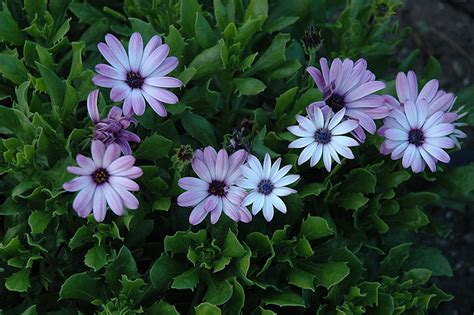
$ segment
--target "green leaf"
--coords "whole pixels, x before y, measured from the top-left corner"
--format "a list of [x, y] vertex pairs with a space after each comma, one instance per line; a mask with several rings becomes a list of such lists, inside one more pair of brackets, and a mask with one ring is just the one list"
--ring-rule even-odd
[[5, 282], [5, 286], [9, 291], [22, 292], [27, 292], [29, 287], [30, 287], [30, 281], [29, 277], [30, 273], [30, 269], [25, 268], [13, 274], [7, 278], [6, 278]]
[[137, 298], [137, 296], [143, 292], [142, 287], [146, 284], [144, 280], [140, 278], [138, 278], [134, 280], [129, 280], [127, 276], [126, 275], [122, 275], [120, 282], [122, 286], [120, 293], [121, 294], [132, 300]]
[[168, 303], [163, 300], [157, 302], [150, 307], [151, 308], [146, 309], [145, 314], [154, 314], [173, 315], [179, 315], [181, 314], [177, 311], [176, 307]]
[[171, 205], [171, 198], [169, 197], [160, 197], [154, 201], [153, 204], [153, 210], [166, 211], [168, 211]]
[[105, 250], [102, 246], [96, 244], [95, 246], [88, 250], [88, 251], [85, 256], [84, 262], [88, 267], [93, 268], [94, 271], [97, 271], [101, 269], [107, 262]]
[[276, 99], [275, 112], [276, 116], [278, 117], [282, 116], [282, 115], [287, 108], [293, 103], [296, 95], [299, 89], [299, 87], [295, 87], [288, 90], [282, 94]]
[[394, 171], [390, 172], [387, 172], [383, 174], [381, 174], [378, 178], [379, 184], [388, 188], [395, 188], [399, 186], [402, 183], [408, 180], [411, 176], [409, 172], [405, 171]]
[[168, 157], [168, 154], [173, 144], [172, 141], [160, 135], [156, 134], [146, 138], [140, 145], [136, 151], [135, 150], [134, 156], [140, 159], [148, 160], [152, 161], [156, 161], [161, 158]]
[[445, 276], [452, 277], [453, 273], [450, 265], [448, 261], [445, 257], [440, 250], [430, 247], [424, 247], [418, 246], [411, 248], [409, 256], [405, 263], [405, 266], [410, 269], [417, 268], [424, 268], [428, 269], [432, 271], [433, 276]]
[[221, 280], [211, 277], [213, 276], [208, 276], [207, 285], [208, 289], [204, 298], [204, 300], [214, 305], [221, 305], [227, 302], [231, 297], [233, 292], [233, 288], [231, 284], [226, 280]]
[[153, 265], [150, 270], [150, 279], [153, 287], [157, 289], [161, 292], [169, 288], [172, 278], [179, 274], [183, 271], [183, 267], [176, 261], [170, 258], [166, 253], [162, 253], [160, 257]]
[[345, 209], [357, 210], [358, 209], [364, 206], [369, 200], [369, 199], [365, 197], [360, 193], [349, 193], [347, 194], [339, 195], [336, 199], [337, 204]]
[[353, 170], [347, 175], [346, 179], [343, 184], [344, 190], [348, 192], [363, 193], [375, 193], [376, 178], [371, 172], [365, 169], [359, 168]]
[[229, 230], [224, 241], [224, 243], [222, 249], [222, 254], [223, 256], [232, 257], [242, 257], [246, 252], [245, 248], [242, 245], [239, 241], [234, 233], [229, 229]]
[[92, 240], [93, 230], [90, 226], [86, 225], [83, 225], [77, 229], [75, 234], [74, 235], [70, 240], [68, 244], [70, 249], [72, 250], [81, 246]]
[[31, 229], [33, 235], [34, 234], [43, 233], [44, 231], [47, 227], [52, 217], [52, 214], [48, 211], [35, 211], [30, 214], [30, 215], [28, 219], [28, 223]]
[[235, 78], [233, 81], [236, 86], [238, 91], [240, 95], [256, 95], [260, 93], [266, 89], [266, 85], [261, 81], [257, 79], [253, 78]]
[[391, 248], [388, 255], [385, 257], [381, 263], [381, 273], [391, 275], [397, 273], [405, 261], [409, 257], [410, 251], [411, 243], [404, 243]]
[[286, 44], [290, 39], [290, 35], [279, 33], [273, 40], [270, 46], [265, 52], [257, 61], [254, 66], [249, 69], [245, 74], [246, 76], [250, 76], [256, 73], [268, 71], [273, 69], [278, 66], [286, 60], [285, 52]]
[[147, 42], [157, 33], [153, 27], [151, 23], [148, 23], [143, 21], [139, 19], [130, 17], [128, 19], [130, 22], [133, 32], [139, 32], [142, 36], [144, 42]]
[[261, 16], [267, 17], [268, 15], [268, 0], [250, 0], [250, 2], [248, 6], [247, 7], [245, 14], [245, 20], [247, 20]]
[[188, 270], [175, 277], [171, 286], [172, 288], [177, 289], [190, 289], [194, 290], [199, 281], [200, 270], [201, 269], [197, 267]]
[[315, 291], [314, 284], [314, 276], [311, 274], [305, 271], [298, 268], [291, 268], [288, 275], [288, 283], [292, 284], [300, 288], [310, 290], [314, 292]]
[[95, 278], [93, 278], [85, 272], [72, 275], [65, 281], [60, 290], [59, 295], [61, 300], [68, 299], [76, 299], [83, 300], [89, 302], [96, 299], [100, 294], [97, 287], [99, 281]]
[[270, 293], [266, 295], [261, 299], [264, 304], [269, 305], [276, 305], [282, 307], [288, 306], [301, 307], [305, 307], [305, 303], [303, 299], [300, 295], [295, 293], [291, 291], [285, 291], [287, 292], [279, 293]]
[[[3, 2], [3, 7], [0, 13], [0, 42], [6, 41], [14, 45], [22, 45], [25, 39], [25, 34], [21, 30], [13, 17], [8, 9], [6, 2]], [[0, 58], [3, 64], [4, 59], [1, 56]]]
[[64, 82], [58, 77], [54, 71], [48, 68], [37, 62], [36, 63], [39, 71], [44, 81], [53, 106], [58, 108], [62, 105], [64, 97]]
[[182, 114], [182, 123], [184, 128], [191, 136], [199, 141], [202, 145], [207, 146], [209, 145], [215, 147], [217, 146], [217, 142], [213, 126], [203, 117], [192, 113], [188, 111]]
[[28, 72], [24, 64], [15, 56], [3, 53], [0, 53], [0, 74], [7, 79], [18, 85], [29, 79], [28, 78], [27, 74]]
[[325, 218], [314, 216], [308, 216], [307, 219], [302, 222], [299, 234], [300, 237], [303, 236], [309, 241], [324, 237], [330, 235], [334, 234], [334, 231], [329, 227], [328, 223]]
[[437, 59], [435, 57], [431, 56], [430, 56], [427, 62], [427, 64], [425, 70], [423, 74], [423, 78], [427, 80], [438, 78], [440, 77], [441, 73], [441, 66]]
[[71, 42], [72, 54], [72, 59], [71, 66], [67, 80], [71, 81], [75, 79], [80, 76], [80, 75], [83, 71], [82, 56], [82, 52], [86, 45], [85, 42], [73, 42], [72, 44]]
[[117, 281], [123, 275], [127, 275], [129, 279], [134, 279], [138, 277], [138, 273], [136, 263], [130, 251], [126, 246], [122, 246], [117, 256], [113, 262], [109, 264], [104, 275], [109, 285]]
[[195, 30], [195, 36], [197, 41], [199, 45], [202, 49], [206, 49], [216, 45], [217, 39], [210, 25], [206, 19], [200, 13], [196, 13]]
[[384, 293], [380, 293], [379, 297], [378, 306], [373, 309], [372, 308], [371, 314], [376, 315], [392, 315], [394, 311], [394, 302], [392, 296], [388, 294]]
[[224, 314], [240, 314], [245, 303], [245, 293], [244, 289], [240, 283], [235, 279], [232, 280], [233, 288], [233, 293], [231, 299], [225, 304], [224, 309]]
[[198, 315], [221, 315], [221, 310], [216, 306], [206, 302], [207, 303], [202, 303], [195, 307], [195, 314]]
[[29, 119], [23, 113], [16, 109], [12, 108], [8, 108], [0, 105], [0, 126], [7, 129], [20, 139], [27, 143], [29, 143], [33, 140], [35, 131], [34, 127]]
[[169, 55], [173, 55], [178, 57], [182, 56], [184, 49], [184, 48], [186, 44], [184, 39], [178, 30], [172, 25], [171, 25], [169, 29], [169, 34], [165, 38], [165, 43], [170, 47], [170, 51]]
[[349, 275], [350, 271], [349, 267], [347, 266], [347, 262], [337, 262], [317, 263], [312, 263], [308, 261], [304, 261], [302, 262], [297, 262], [297, 266], [301, 269], [313, 275], [314, 277], [314, 283], [318, 286], [322, 286], [328, 289], [339, 283], [343, 280]]
[[189, 65], [190, 68], [194, 68], [197, 70], [194, 79], [198, 79], [209, 75], [214, 74], [224, 67], [221, 58], [221, 43], [219, 43], [214, 46], [204, 50], [196, 56]]
[[195, 35], [195, 28], [196, 14], [201, 13], [201, 8], [197, 0], [181, 0], [180, 15], [180, 24], [184, 33], [191, 37]]

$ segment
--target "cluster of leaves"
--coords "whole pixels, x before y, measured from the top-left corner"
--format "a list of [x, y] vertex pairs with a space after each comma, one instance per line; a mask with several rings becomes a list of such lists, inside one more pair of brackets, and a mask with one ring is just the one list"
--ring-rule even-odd
[[[440, 204], [437, 191], [444, 200], [460, 200], [473, 191], [473, 165], [448, 169], [440, 175], [413, 176], [378, 153], [379, 138], [370, 136], [363, 148], [354, 151], [358, 159], [345, 162], [328, 175], [323, 169], [298, 168], [302, 177], [297, 194], [284, 198], [289, 211], [268, 224], [258, 215], [251, 224], [236, 224], [224, 218], [217, 225], [203, 224], [191, 230], [187, 221], [189, 210], [176, 206], [177, 180], [191, 173], [187, 151], [208, 145], [227, 147], [233, 128], [243, 128], [246, 136], [238, 140], [250, 146], [252, 152], [260, 157], [266, 152], [282, 157], [285, 163], [296, 164], [297, 155], [286, 148], [292, 136], [285, 129], [306, 106], [322, 97], [303, 69], [321, 56], [366, 58], [372, 70], [382, 77], [386, 68], [400, 63], [393, 57], [403, 35], [390, 15], [399, 1], [216, 0], [212, 1], [182, 0], [127, 0], [120, 2], [56, 0], [30, 0], [20, 1], [0, 0], [0, 175], [0, 310], [8, 314], [58, 313], [147, 314], [247, 314], [302, 313], [306, 311], [319, 314], [380, 314], [423, 313], [452, 297], [428, 282], [430, 276], [452, 276], [448, 262], [438, 250], [413, 244], [416, 231], [433, 231], [445, 237], [445, 228], [430, 221], [430, 204]], [[137, 132], [143, 140], [133, 151], [144, 174], [140, 179], [140, 208], [122, 217], [108, 216], [104, 224], [78, 218], [71, 209], [72, 196], [62, 191], [62, 184], [71, 178], [65, 170], [77, 153], [87, 153], [92, 131], [85, 104], [87, 94], [92, 88], [93, 66], [102, 60], [96, 46], [109, 31], [125, 39], [136, 30], [147, 40], [158, 32], [181, 62], [174, 74], [184, 82], [179, 104], [167, 106], [170, 117], [162, 120], [150, 108], [141, 118]], [[318, 29], [319, 49], [305, 50], [301, 38], [311, 25]], [[439, 75], [439, 66], [432, 58], [423, 79]], [[416, 51], [400, 64], [404, 70], [416, 60]], [[112, 104], [102, 95], [98, 104], [104, 113]], [[381, 2], [390, 10], [379, 11]], [[458, 181], [461, 175], [465, 180], [461, 186]], [[452, 183], [447, 191], [443, 183]]]

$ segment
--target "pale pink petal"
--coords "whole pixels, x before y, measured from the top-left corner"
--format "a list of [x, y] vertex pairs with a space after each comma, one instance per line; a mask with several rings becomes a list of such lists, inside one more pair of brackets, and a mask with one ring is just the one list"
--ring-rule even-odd
[[115, 68], [121, 72], [125, 74], [128, 71], [122, 64], [115, 55], [113, 51], [104, 43], [99, 43], [97, 47], [105, 59]]
[[96, 75], [92, 78], [92, 82], [96, 85], [102, 87], [111, 88], [115, 86], [123, 84], [123, 81], [121, 81], [100, 75]]
[[145, 83], [142, 87], [143, 90], [151, 96], [161, 102], [168, 104], [175, 104], [179, 101], [178, 100], [177, 96], [173, 93], [165, 89], [151, 86], [146, 84]]
[[111, 175], [123, 176], [123, 172], [130, 168], [134, 165], [135, 161], [135, 159], [133, 156], [127, 155], [128, 156], [124, 156], [120, 157], [112, 162], [107, 168], [108, 173]]
[[143, 50], [143, 41], [141, 36], [139, 32], [134, 32], [131, 37], [129, 43], [128, 52], [130, 64], [130, 69], [134, 72], [138, 72], [142, 58]]
[[347, 94], [344, 98], [345, 102], [351, 102], [373, 93], [377, 91], [385, 88], [385, 84], [383, 82], [377, 81], [371, 81], [373, 82], [369, 82], [362, 84], [358, 87], [352, 91]]
[[130, 70], [130, 66], [128, 57], [126, 52], [123, 46], [119, 40], [114, 36], [108, 33], [105, 37], [106, 42], [109, 47], [110, 47], [111, 51], [123, 67], [124, 68], [129, 71]]
[[94, 161], [96, 167], [101, 168], [99, 167], [103, 167], [103, 159], [105, 151], [105, 147], [103, 143], [102, 142], [97, 140], [93, 140], [92, 142], [91, 149], [92, 157]]
[[102, 166], [103, 168], [107, 168], [110, 164], [118, 158], [119, 158], [121, 151], [120, 147], [116, 144], [110, 144], [105, 151], [105, 153], [103, 159]]
[[128, 178], [119, 176], [110, 176], [109, 181], [109, 182], [113, 187], [118, 186], [120, 186], [125, 189], [131, 191], [138, 191], [139, 189], [139, 185], [134, 181]]
[[143, 90], [141, 92], [142, 94], [145, 98], [148, 103], [157, 114], [161, 117], [165, 117], [167, 116], [167, 112], [164, 106], [161, 102], [157, 100], [149, 94]]
[[208, 213], [203, 208], [204, 202], [201, 202], [193, 209], [189, 217], [189, 223], [192, 225], [197, 225], [199, 224], [204, 220]]
[[117, 69], [117, 68], [104, 64], [97, 64], [95, 67], [96, 72], [105, 77], [124, 82], [125, 81], [127, 76], [125, 72]]
[[106, 201], [104, 193], [103, 188], [102, 186], [97, 186], [97, 187], [94, 194], [93, 201], [93, 210], [94, 218], [95, 218], [97, 222], [101, 222], [104, 220], [106, 213]]
[[211, 175], [209, 170], [203, 161], [200, 160], [195, 158], [192, 162], [192, 167], [194, 171], [200, 178], [209, 183], [212, 181]]
[[157, 87], [168, 88], [177, 88], [182, 86], [182, 82], [179, 80], [175, 78], [171, 77], [149, 77], [145, 79], [145, 84]]
[[93, 183], [90, 176], [80, 176], [72, 180], [63, 184], [63, 188], [67, 191], [72, 192], [78, 191], [83, 189], [89, 185], [93, 185]]
[[186, 191], [178, 196], [177, 201], [179, 206], [185, 207], [194, 206], [201, 202], [202, 200], [208, 196], [208, 192], [206, 191]]
[[111, 90], [110, 93], [110, 97], [112, 101], [117, 102], [124, 100], [129, 94], [132, 90], [127, 84], [122, 82], [122, 83], [119, 84], [114, 86]]
[[123, 203], [121, 198], [113, 187], [108, 183], [104, 183], [104, 184], [100, 186], [103, 188], [103, 192], [106, 200], [110, 208], [116, 215], [121, 216], [125, 213], [124, 212]]
[[98, 110], [97, 102], [99, 91], [98, 89], [95, 90], [89, 93], [87, 100], [87, 107], [89, 116], [94, 123], [96, 123], [100, 121], [100, 116]]
[[179, 179], [178, 184], [182, 189], [193, 191], [207, 191], [209, 188], [209, 183], [201, 179], [192, 177], [186, 177]]
[[140, 73], [143, 77], [147, 77], [154, 71], [158, 68], [168, 55], [169, 51], [169, 46], [165, 44], [163, 44], [156, 48], [150, 55], [147, 59], [143, 61], [140, 67]]
[[227, 152], [223, 149], [220, 149], [217, 155], [215, 167], [215, 179], [219, 180], [220, 181], [224, 180], [225, 177], [227, 173], [228, 167], [228, 156]]

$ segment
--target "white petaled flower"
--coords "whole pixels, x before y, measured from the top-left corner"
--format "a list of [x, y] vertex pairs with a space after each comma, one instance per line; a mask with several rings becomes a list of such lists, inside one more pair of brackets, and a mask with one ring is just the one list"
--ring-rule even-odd
[[345, 108], [333, 115], [330, 111], [325, 118], [319, 107], [313, 106], [307, 108], [308, 116], [304, 117], [299, 115], [295, 116], [300, 125], [288, 127], [289, 131], [300, 138], [290, 143], [288, 148], [304, 148], [298, 159], [298, 166], [309, 160], [312, 168], [319, 162], [322, 156], [324, 165], [329, 173], [331, 170], [331, 164], [333, 159], [340, 164], [341, 162], [338, 154], [352, 160], [354, 156], [349, 147], [360, 145], [357, 141], [344, 135], [354, 130], [358, 126], [358, 122], [354, 120], [348, 120], [342, 121], [345, 114]]
[[242, 165], [240, 168], [244, 178], [238, 181], [237, 185], [243, 188], [250, 190], [249, 193], [243, 201], [242, 205], [247, 206], [252, 205], [252, 214], [255, 215], [263, 209], [263, 215], [268, 222], [271, 221], [274, 215], [274, 207], [282, 213], [286, 213], [287, 209], [285, 204], [280, 197], [286, 196], [297, 192], [293, 188], [284, 187], [295, 182], [299, 179], [300, 175], [287, 175], [292, 166], [286, 165], [280, 169], [281, 158], [278, 158], [272, 166], [270, 155], [266, 153], [263, 166], [255, 156], [249, 155], [247, 165]]

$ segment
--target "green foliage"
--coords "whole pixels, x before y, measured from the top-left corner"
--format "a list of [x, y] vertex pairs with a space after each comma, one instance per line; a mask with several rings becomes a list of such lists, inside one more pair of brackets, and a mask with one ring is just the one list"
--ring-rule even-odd
[[[453, 298], [429, 282], [430, 276], [452, 276], [451, 266], [439, 250], [415, 244], [414, 232], [431, 230], [430, 206], [472, 197], [474, 166], [448, 167], [444, 172], [426, 177], [414, 176], [378, 153], [377, 136], [370, 136], [363, 148], [355, 149], [356, 160], [345, 160], [328, 175], [323, 169], [300, 166], [301, 180], [297, 185], [298, 194], [285, 197], [288, 215], [277, 214], [270, 224], [257, 215], [251, 224], [236, 224], [224, 218], [213, 227], [208, 223], [190, 229], [187, 221], [190, 210], [178, 207], [175, 200], [180, 191], [176, 181], [192, 172], [188, 161], [178, 161], [174, 152], [188, 144], [193, 150], [210, 144], [216, 148], [225, 146], [232, 130], [246, 124], [252, 152], [261, 157], [266, 153], [283, 158], [284, 163], [296, 165], [297, 156], [286, 148], [292, 136], [285, 130], [308, 104], [323, 98], [303, 70], [321, 56], [365, 58], [379, 77], [388, 66], [410, 67], [416, 58], [416, 52], [399, 64], [393, 55], [404, 34], [389, 16], [375, 16], [371, 1], [163, 0], [127, 0], [103, 6], [103, 1], [44, 0], [2, 1], [0, 12], [0, 175], [0, 311], [18, 314], [54, 313], [145, 314], [313, 314], [422, 314]], [[78, 218], [72, 211], [72, 195], [64, 192], [61, 185], [72, 177], [65, 171], [78, 153], [88, 154], [92, 125], [87, 115], [85, 99], [94, 86], [91, 81], [95, 65], [102, 60], [96, 46], [109, 31], [124, 40], [134, 31], [139, 31], [146, 40], [159, 33], [181, 63], [173, 74], [186, 84], [179, 92], [180, 104], [166, 106], [171, 115], [163, 120], [148, 108], [135, 131], [143, 138], [133, 152], [145, 174], [138, 179], [140, 208], [121, 217], [107, 216], [104, 223]], [[321, 50], [306, 56], [300, 38], [310, 25], [316, 25], [322, 36]], [[424, 79], [440, 75], [439, 63], [432, 57], [426, 68]], [[106, 92], [98, 103], [103, 114], [112, 106]], [[399, 1], [388, 1], [395, 10]], [[468, 90], [465, 102], [473, 102]]]

